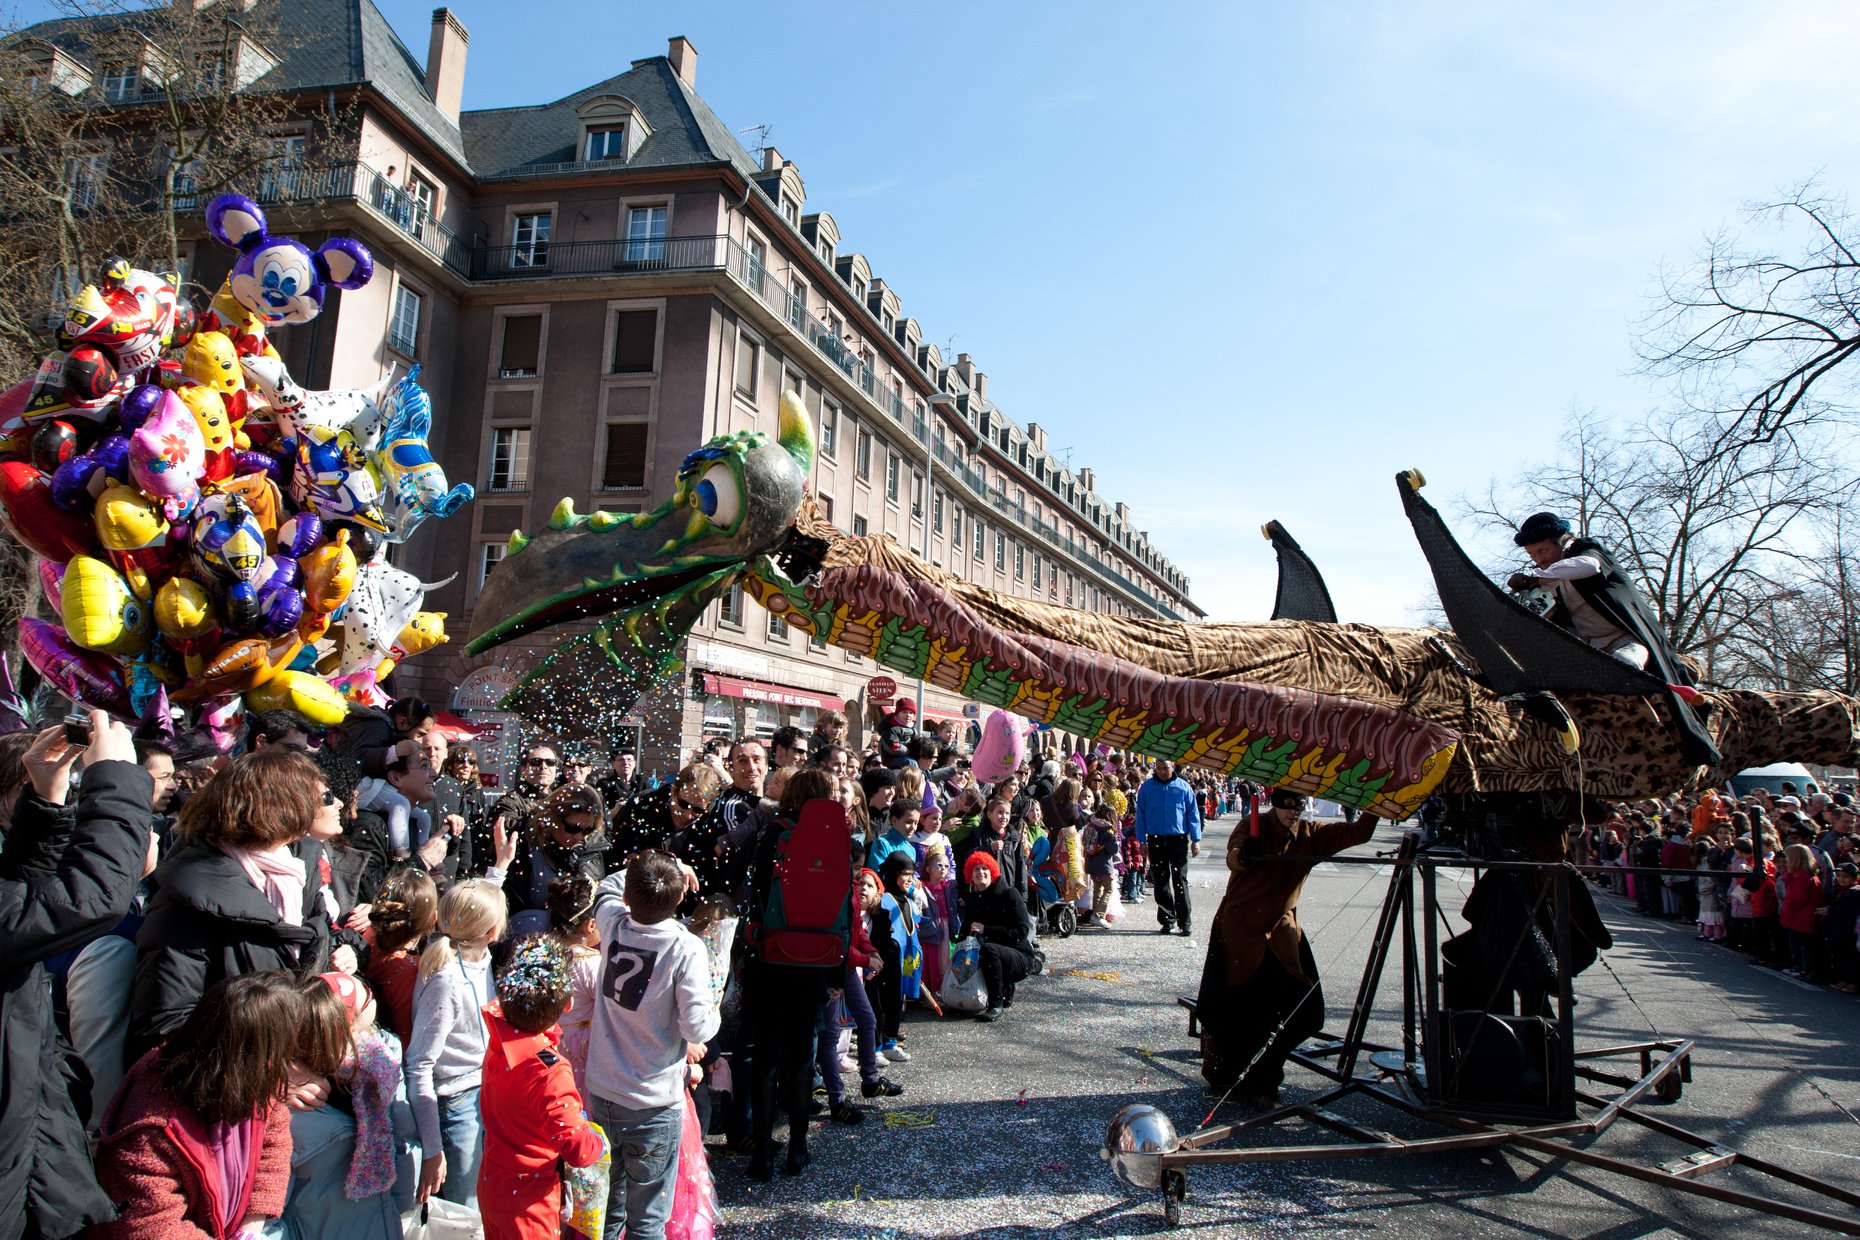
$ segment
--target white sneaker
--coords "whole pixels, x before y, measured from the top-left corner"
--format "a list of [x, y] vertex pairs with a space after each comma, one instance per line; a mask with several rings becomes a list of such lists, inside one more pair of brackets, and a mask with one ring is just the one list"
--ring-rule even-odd
[[884, 1058], [894, 1063], [901, 1063], [910, 1061], [912, 1057], [903, 1047], [894, 1044], [882, 1052]]
[[843, 1073], [852, 1073], [856, 1074], [859, 1070], [859, 1063], [857, 1059], [852, 1057], [845, 1057], [840, 1060], [840, 1068]]

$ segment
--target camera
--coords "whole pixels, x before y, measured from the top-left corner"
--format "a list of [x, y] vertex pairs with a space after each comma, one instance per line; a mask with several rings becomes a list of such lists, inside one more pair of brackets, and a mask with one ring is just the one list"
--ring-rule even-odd
[[66, 715], [63, 721], [64, 737], [68, 744], [75, 746], [89, 747], [92, 739], [92, 726], [88, 713], [75, 711]]

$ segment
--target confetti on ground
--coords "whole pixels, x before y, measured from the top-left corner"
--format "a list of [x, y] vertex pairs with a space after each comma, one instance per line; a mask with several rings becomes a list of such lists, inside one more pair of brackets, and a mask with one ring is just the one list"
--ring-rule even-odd
[[1016, 1098], [1016, 1102], [1018, 1106], [1024, 1107], [1028, 1105], [1027, 1098], [1027, 1090], [1023, 1088], [1019, 1090]]
[[1075, 969], [1068, 969], [1061, 972], [1060, 976], [1081, 978], [1116, 985], [1133, 986], [1137, 984], [1133, 981], [1125, 980], [1120, 972], [1112, 971], [1091, 971]]
[[885, 1113], [883, 1125], [887, 1128], [910, 1127], [908, 1128], [927, 1127], [934, 1124], [936, 1113], [933, 1109], [923, 1111], [900, 1111]]
[[862, 1185], [855, 1185], [850, 1198], [841, 1200], [834, 1200], [823, 1202], [824, 1206], [832, 1207], [856, 1204], [862, 1202], [874, 1205], [887, 1205], [891, 1204], [888, 1200], [865, 1194]]

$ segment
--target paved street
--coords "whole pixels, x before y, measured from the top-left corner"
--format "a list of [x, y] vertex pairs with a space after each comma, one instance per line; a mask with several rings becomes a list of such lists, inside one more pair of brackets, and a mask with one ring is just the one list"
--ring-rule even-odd
[[[764, 1236], [1146, 1235], [1166, 1231], [1156, 1194], [1127, 1192], [1096, 1156], [1107, 1119], [1132, 1100], [1157, 1104], [1186, 1132], [1210, 1109], [1176, 996], [1192, 992], [1201, 968], [1206, 927], [1225, 879], [1219, 862], [1231, 820], [1217, 823], [1194, 873], [1197, 933], [1192, 940], [1156, 935], [1153, 903], [1136, 908], [1123, 927], [1046, 941], [1052, 974], [1022, 985], [1016, 1005], [998, 1025], [926, 1020], [906, 1029], [915, 1060], [890, 1070], [909, 1090], [853, 1129], [830, 1127], [814, 1140], [815, 1165], [803, 1179], [753, 1184], [736, 1158], [714, 1161], [729, 1234]], [[1649, 921], [1608, 895], [1600, 901], [1618, 946], [1580, 979], [1581, 1045], [1689, 1034], [1702, 1040], [1684, 1098], [1658, 1113], [1760, 1156], [1852, 1186], [1860, 1182], [1860, 1122], [1840, 1109], [1860, 1113], [1860, 1047], [1854, 998], [1797, 984], [1693, 940], [1690, 928]], [[1398, 1236], [1638, 1237], [1683, 1235], [1802, 1236], [1801, 1226], [1527, 1155], [1504, 1153], [1191, 1170], [1181, 1229], [1200, 1236], [1248, 1236], [1317, 1229]], [[1300, 909], [1325, 978], [1331, 1029], [1341, 1028], [1385, 884], [1385, 870], [1328, 865], [1312, 876]], [[1658, 1166], [1684, 1151], [1623, 1123], [1600, 1139], [1601, 1151]], [[1361, 1102], [1343, 1110], [1352, 1117], [1406, 1136], [1440, 1132]], [[1316, 1093], [1317, 1079], [1295, 1068], [1287, 1081], [1287, 1099]], [[1379, 1016], [1399, 1015], [1399, 984], [1392, 971], [1384, 983]], [[1733, 1169], [1715, 1181], [1762, 1191], [1762, 1179]], [[1291, 1127], [1271, 1141], [1317, 1139]], [[1397, 833], [1386, 827], [1372, 848], [1390, 848]]]

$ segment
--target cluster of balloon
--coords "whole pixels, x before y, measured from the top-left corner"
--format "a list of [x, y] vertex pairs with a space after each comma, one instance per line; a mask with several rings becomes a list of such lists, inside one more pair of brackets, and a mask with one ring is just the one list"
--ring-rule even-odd
[[272, 330], [316, 317], [329, 287], [359, 288], [374, 272], [367, 248], [347, 237], [328, 240], [315, 250], [268, 232], [262, 208], [246, 197], [224, 194], [206, 208], [207, 231], [239, 256], [208, 310], [198, 316], [176, 295], [175, 280], [115, 260], [68, 304], [54, 351], [31, 379], [0, 394], [0, 522], [39, 559], [40, 584], [60, 621], [22, 620], [22, 653], [48, 683], [71, 700], [133, 718], [166, 701], [187, 705], [209, 732], [228, 737], [241, 709], [290, 707], [325, 725], [342, 721], [351, 701], [380, 704], [379, 682], [397, 661], [446, 641], [444, 614], [421, 609], [429, 585], [386, 562], [386, 545], [406, 540], [425, 519], [449, 515], [473, 497], [471, 486], [450, 487], [426, 447], [432, 408], [414, 373], [368, 390], [308, 392], [294, 383], [268, 336]]

